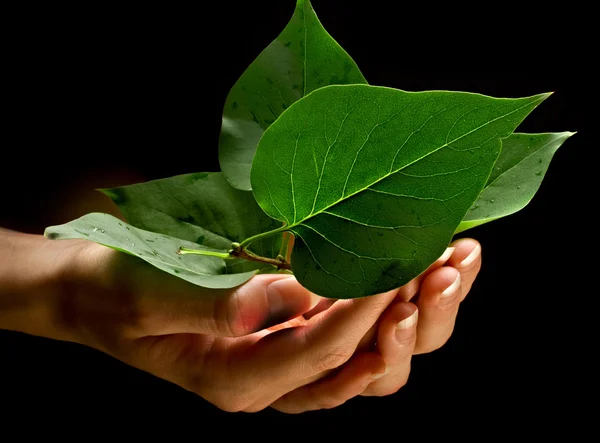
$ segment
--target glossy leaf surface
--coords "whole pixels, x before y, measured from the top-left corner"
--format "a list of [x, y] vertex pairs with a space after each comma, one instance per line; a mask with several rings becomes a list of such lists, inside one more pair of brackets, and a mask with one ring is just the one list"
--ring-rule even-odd
[[170, 236], [140, 229], [130, 225], [111, 215], [99, 213], [91, 213], [62, 225], [46, 227], [45, 236], [52, 239], [86, 239], [117, 250], [136, 256], [160, 269], [197, 285], [209, 288], [228, 288], [237, 286], [245, 282], [259, 271], [255, 269], [242, 271], [236, 261], [224, 260], [217, 257], [190, 255], [180, 255], [176, 253], [180, 246], [216, 252], [223, 252]]
[[[254, 235], [277, 228], [281, 223], [267, 216], [255, 201], [252, 192], [235, 189], [228, 184], [220, 172], [185, 174], [126, 186], [102, 190], [119, 208], [128, 222], [136, 227], [182, 239], [207, 247], [226, 251], [230, 249], [232, 242], [239, 242]], [[281, 236], [274, 236], [255, 242], [252, 246], [252, 251], [262, 256], [274, 258], [278, 253], [281, 241]], [[258, 263], [250, 263], [247, 265], [256, 267]]]
[[549, 94], [517, 99], [494, 98], [472, 93], [440, 91], [408, 92], [390, 88], [362, 85], [322, 87], [293, 104], [263, 135], [255, 156], [252, 171], [252, 189], [258, 202], [268, 215], [285, 223], [296, 238], [292, 256], [292, 268], [300, 283], [319, 295], [338, 298], [361, 297], [393, 289], [406, 283], [426, 269], [446, 248], [459, 224], [485, 185], [500, 151], [500, 139], [509, 136], [518, 125]]
[[531, 200], [539, 188], [553, 156], [558, 149], [573, 133], [569, 132], [556, 133], [534, 134], [515, 133], [503, 140], [501, 153], [483, 190], [458, 227], [456, 233], [460, 232], [514, 213], [525, 207]]
[[328, 33], [321, 24], [308, 0], [298, 0], [292, 18], [279, 36], [266, 48], [260, 54], [244, 72], [229, 92], [224, 106], [221, 131], [219, 141], [219, 161], [221, 169], [229, 183], [238, 189], [251, 190], [250, 174], [252, 162], [259, 140], [263, 133], [279, 116], [288, 107], [297, 100], [314, 90], [327, 85], [340, 84], [367, 83], [359, 69], [349, 55]]

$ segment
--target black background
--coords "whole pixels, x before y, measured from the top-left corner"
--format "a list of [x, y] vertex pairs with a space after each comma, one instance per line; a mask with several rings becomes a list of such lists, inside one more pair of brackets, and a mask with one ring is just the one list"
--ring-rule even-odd
[[[577, 131], [555, 154], [541, 187], [529, 205], [520, 212], [463, 233], [478, 239], [483, 245], [483, 268], [460, 312], [454, 334], [441, 350], [414, 358], [409, 384], [394, 395], [382, 398], [357, 398], [336, 409], [288, 416], [269, 409], [255, 414], [221, 412], [194, 394], [84, 347], [0, 330], [0, 418], [4, 429], [25, 433], [41, 430], [47, 435], [78, 436], [77, 426], [120, 432], [164, 429], [201, 439], [214, 426], [222, 436], [243, 435], [265, 438], [300, 434], [313, 439], [329, 428], [339, 437], [360, 428], [382, 431], [399, 439], [408, 431], [427, 436], [436, 431], [457, 435], [473, 430], [483, 437], [501, 432], [553, 435], [560, 431], [579, 432], [587, 425], [592, 409], [582, 406], [586, 398], [596, 401], [595, 367], [589, 357], [595, 353], [593, 308], [598, 292], [594, 284], [594, 253], [596, 143], [592, 144], [589, 104], [595, 102], [590, 14], [573, 5], [570, 13], [548, 9], [527, 14], [515, 7], [462, 10], [375, 0], [366, 3], [316, 0], [312, 3], [325, 28], [350, 53], [370, 83], [413, 91], [439, 89], [475, 92], [501, 97], [518, 97], [554, 91], [517, 129], [523, 133]], [[88, 212], [113, 208], [95, 189], [197, 171], [218, 171], [217, 144], [222, 107], [230, 87], [258, 54], [283, 29], [293, 11], [294, 0], [213, 4], [199, 3], [189, 9], [178, 6], [95, 6], [14, 10], [5, 15], [11, 25], [4, 61], [3, 106], [5, 113], [0, 162], [3, 197], [0, 226], [40, 234], [47, 225], [63, 223]], [[46, 423], [23, 427], [22, 423]]]

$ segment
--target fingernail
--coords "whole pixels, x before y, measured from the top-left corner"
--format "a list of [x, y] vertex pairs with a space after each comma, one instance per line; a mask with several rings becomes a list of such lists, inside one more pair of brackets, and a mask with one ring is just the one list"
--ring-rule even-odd
[[478, 243], [470, 254], [459, 264], [459, 267], [466, 267], [470, 265], [477, 259], [481, 252], [481, 247]]
[[373, 380], [377, 380], [381, 378], [386, 375], [389, 371], [390, 369], [389, 365], [386, 365], [384, 372], [372, 374], [370, 377]]
[[451, 256], [454, 252], [455, 251], [455, 247], [448, 247], [438, 260], [445, 263]]
[[460, 275], [458, 272], [453, 283], [444, 290], [440, 295], [439, 302], [441, 306], [446, 306], [454, 302], [455, 299], [458, 294], [461, 282]]
[[401, 342], [405, 342], [411, 337], [410, 330], [414, 327], [417, 322], [418, 316], [418, 311], [417, 309], [408, 317], [399, 322], [396, 327], [396, 337], [397, 341]]

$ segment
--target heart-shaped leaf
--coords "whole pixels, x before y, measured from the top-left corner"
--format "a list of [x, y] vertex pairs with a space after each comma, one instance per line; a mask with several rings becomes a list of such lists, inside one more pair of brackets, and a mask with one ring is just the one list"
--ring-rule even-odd
[[560, 146], [575, 133], [568, 132], [557, 133], [533, 134], [515, 133], [502, 140], [502, 148], [501, 153], [483, 190], [458, 227], [456, 233], [460, 232], [514, 213], [525, 207], [531, 200], [539, 188], [553, 156]]
[[219, 164], [226, 178], [234, 187], [244, 190], [251, 190], [250, 172], [252, 161], [260, 138], [266, 128], [275, 121], [284, 110], [301, 97], [320, 87], [333, 84], [367, 83], [359, 69], [351, 58], [323, 28], [312, 7], [309, 0], [298, 0], [292, 18], [278, 37], [268, 46], [261, 53], [245, 71], [229, 92], [224, 107], [221, 131], [219, 141]]
[[[226, 255], [226, 252], [205, 247], [167, 235], [143, 230], [130, 225], [109, 214], [91, 213], [63, 225], [47, 227], [45, 231], [45, 236], [52, 239], [86, 239], [138, 257], [160, 269], [197, 285], [209, 288], [229, 288], [237, 286], [245, 282], [258, 272], [258, 269], [241, 271], [239, 267], [243, 264], [238, 260], [224, 260], [218, 255]], [[217, 256], [180, 255], [176, 252], [181, 246], [196, 249], [201, 249]]]
[[299, 100], [284, 112], [262, 137], [254, 159], [252, 171], [252, 189], [258, 202], [268, 215], [284, 222], [296, 238], [292, 256], [292, 269], [300, 283], [319, 295], [338, 298], [360, 297], [390, 290], [406, 283], [422, 272], [440, 256], [451, 240], [456, 229], [486, 183], [500, 152], [500, 139], [509, 136], [518, 125], [548, 94], [516, 99], [495, 98], [477, 94], [445, 91], [407, 92], [390, 88], [362, 85], [323, 87]]
[[[114, 201], [130, 224], [141, 229], [160, 233], [192, 242], [211, 248], [227, 251], [231, 248], [232, 242], [239, 242], [254, 235], [278, 228], [281, 223], [267, 216], [255, 201], [252, 192], [235, 189], [228, 184], [220, 172], [186, 174], [125, 186], [100, 190]], [[260, 240], [253, 244], [251, 249], [261, 256], [274, 258], [278, 253], [281, 243], [281, 235]], [[259, 266], [259, 263], [249, 263], [248, 266]]]

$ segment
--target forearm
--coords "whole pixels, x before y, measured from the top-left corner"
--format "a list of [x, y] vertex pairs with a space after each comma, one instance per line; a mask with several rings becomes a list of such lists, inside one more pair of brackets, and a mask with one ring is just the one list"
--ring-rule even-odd
[[0, 228], [0, 329], [12, 330], [45, 337], [64, 340], [73, 340], [72, 332], [65, 325], [61, 318], [63, 316], [61, 299], [65, 297], [64, 267], [67, 259], [77, 248], [77, 243], [66, 241], [51, 241], [40, 235], [21, 233]]

